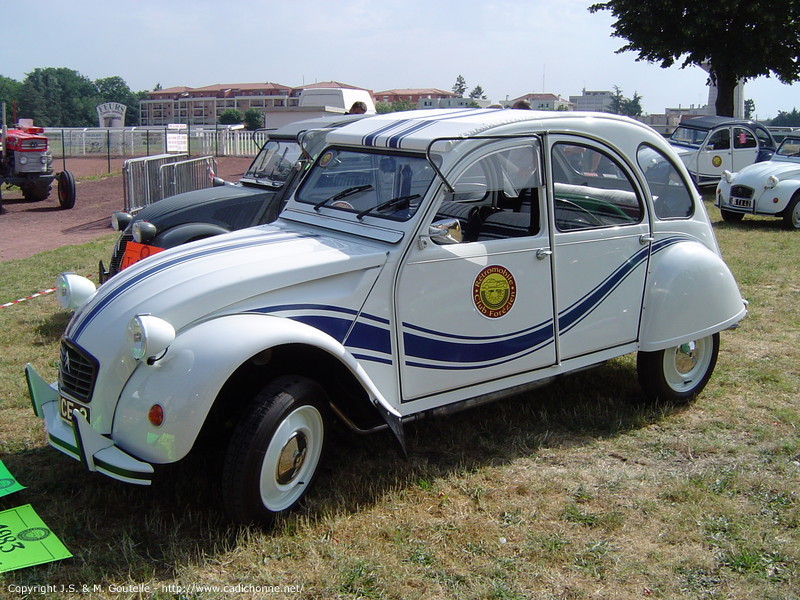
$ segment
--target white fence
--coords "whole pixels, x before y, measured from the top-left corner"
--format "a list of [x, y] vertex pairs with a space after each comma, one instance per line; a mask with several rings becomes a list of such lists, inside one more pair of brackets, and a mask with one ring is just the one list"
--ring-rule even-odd
[[54, 158], [85, 157], [108, 158], [133, 158], [167, 153], [167, 134], [179, 133], [187, 136], [187, 146], [186, 153], [190, 156], [254, 156], [267, 139], [267, 131], [250, 132], [245, 130], [185, 128], [180, 130], [163, 128], [128, 127], [126, 128], [44, 128]]

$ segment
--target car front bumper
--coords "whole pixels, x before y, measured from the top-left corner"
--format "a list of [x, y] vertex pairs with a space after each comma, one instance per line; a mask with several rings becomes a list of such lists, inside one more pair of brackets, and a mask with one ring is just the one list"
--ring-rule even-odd
[[138, 460], [117, 447], [111, 439], [96, 432], [85, 418], [77, 410], [73, 410], [70, 423], [61, 418], [59, 406], [60, 399], [57, 389], [45, 381], [29, 363], [25, 368], [25, 372], [34, 412], [39, 417], [44, 420], [48, 443], [56, 449], [82, 463], [87, 470], [100, 473], [123, 482], [141, 485], [151, 485], [154, 470], [151, 464]]

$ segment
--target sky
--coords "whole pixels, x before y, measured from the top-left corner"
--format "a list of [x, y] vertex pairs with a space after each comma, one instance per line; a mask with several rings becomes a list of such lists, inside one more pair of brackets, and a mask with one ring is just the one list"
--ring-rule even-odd
[[[531, 93], [550, 92], [566, 98], [586, 90], [613, 90], [616, 85], [627, 98], [639, 93], [644, 113], [662, 113], [668, 108], [707, 104], [706, 72], [697, 67], [663, 69], [653, 64], [635, 61], [635, 52], [615, 53], [626, 41], [611, 36], [613, 19], [608, 10], [592, 15], [587, 9], [593, 0], [284, 0], [119, 0], [39, 1], [33, 2], [3, 2], [4, 21], [15, 25], [4, 28], [4, 47], [16, 49], [4, 53], [0, 74], [21, 82], [34, 68], [67, 67], [93, 80], [119, 75], [133, 91], [176, 86], [200, 87], [221, 83], [271, 82], [293, 87], [334, 80], [374, 91], [402, 88], [438, 88], [450, 92], [459, 74], [467, 81], [467, 93], [480, 84], [489, 100], [500, 101]], [[800, 106], [800, 84], [786, 86], [774, 78], [759, 78], [745, 84], [745, 98], [754, 100], [756, 118], [767, 119]]]

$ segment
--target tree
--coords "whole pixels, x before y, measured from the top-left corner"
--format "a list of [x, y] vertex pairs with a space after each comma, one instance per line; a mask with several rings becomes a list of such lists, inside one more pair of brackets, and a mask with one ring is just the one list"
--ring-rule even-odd
[[99, 96], [98, 100], [104, 102], [115, 102], [126, 105], [125, 125], [134, 125], [138, 124], [138, 100], [137, 95], [132, 92], [125, 81], [119, 75], [100, 79], [94, 81]]
[[382, 114], [396, 112], [413, 110], [417, 108], [414, 104], [406, 100], [401, 101], [396, 101], [391, 103], [381, 102], [376, 103], [376, 114]]
[[462, 75], [458, 75], [455, 83], [452, 88], [452, 91], [459, 96], [462, 97], [466, 90], [467, 86], [465, 79]]
[[609, 107], [608, 112], [621, 115], [632, 116], [638, 116], [642, 114], [641, 101], [641, 96], [635, 91], [632, 98], [628, 98], [623, 95], [621, 89], [615, 85], [614, 88], [614, 93], [611, 98], [611, 104]]
[[754, 100], [750, 99], [746, 99], [744, 103], [744, 117], [747, 119], [752, 119], [754, 115], [755, 111], [755, 104]]
[[634, 51], [638, 53], [637, 59], [660, 64], [663, 69], [679, 62], [682, 69], [690, 65], [705, 66], [709, 69], [709, 81], [717, 87], [716, 114], [724, 116], [734, 116], [734, 89], [738, 83], [761, 76], [776, 76], [781, 82], [789, 84], [800, 80], [800, 3], [795, 0], [691, 0], [610, 0], [591, 5], [588, 10], [593, 13], [603, 10], [610, 10], [615, 19], [613, 36], [626, 39], [627, 43], [616, 52]]
[[96, 125], [97, 121], [96, 107], [99, 96], [96, 85], [89, 79], [76, 71], [65, 68], [38, 68], [28, 73], [20, 88], [19, 116], [34, 119], [34, 123], [40, 126], [63, 127], [82, 127]]
[[6, 116], [7, 120], [6, 125], [12, 125], [14, 116], [14, 103], [19, 101], [20, 96], [21, 84], [15, 80], [4, 76], [0, 76], [0, 102], [5, 102], [6, 106]]
[[779, 126], [800, 127], [800, 111], [795, 107], [791, 112], [779, 111], [778, 115], [770, 121], [770, 125], [775, 126]]
[[478, 85], [470, 92], [469, 97], [473, 99], [486, 99], [486, 95], [485, 95], [484, 91], [480, 85]]
[[255, 130], [263, 127], [264, 121], [262, 113], [256, 109], [252, 108], [247, 110], [244, 114], [244, 125], [247, 130]]
[[227, 109], [221, 113], [218, 120], [219, 124], [226, 125], [232, 125], [241, 124], [243, 121], [243, 116], [241, 112], [235, 109]]

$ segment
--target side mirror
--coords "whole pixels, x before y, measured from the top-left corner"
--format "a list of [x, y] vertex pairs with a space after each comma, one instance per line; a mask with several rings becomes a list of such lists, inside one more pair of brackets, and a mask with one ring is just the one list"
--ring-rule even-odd
[[458, 219], [447, 219], [432, 223], [429, 228], [429, 236], [434, 243], [440, 245], [457, 244], [463, 242], [463, 234]]

